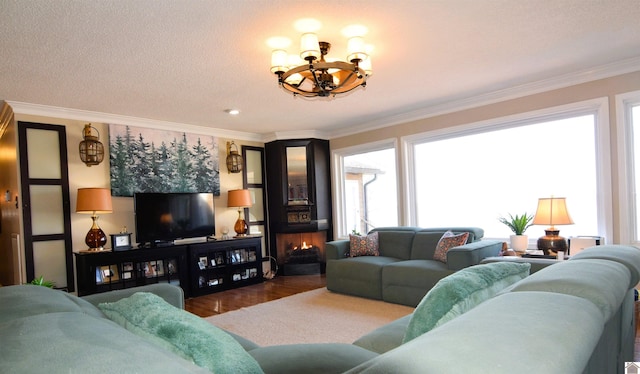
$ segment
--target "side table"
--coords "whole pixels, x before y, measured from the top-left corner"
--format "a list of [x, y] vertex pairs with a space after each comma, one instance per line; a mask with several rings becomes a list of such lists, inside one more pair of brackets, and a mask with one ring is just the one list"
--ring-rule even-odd
[[555, 259], [535, 258], [514, 256], [496, 256], [494, 257], [488, 257], [480, 261], [480, 263], [483, 264], [495, 262], [504, 262], [531, 263], [531, 269], [530, 273], [532, 274], [548, 266], [563, 261]]

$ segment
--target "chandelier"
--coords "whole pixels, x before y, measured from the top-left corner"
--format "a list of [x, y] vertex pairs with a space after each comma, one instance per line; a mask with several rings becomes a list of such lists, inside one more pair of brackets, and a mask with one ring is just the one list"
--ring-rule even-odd
[[321, 26], [318, 21], [310, 19], [296, 21], [297, 29], [308, 29], [301, 35], [301, 51], [299, 55], [289, 55], [285, 49], [290, 44], [290, 40], [286, 38], [270, 38], [270, 44], [274, 47], [271, 60], [271, 72], [277, 75], [279, 85], [296, 96], [311, 97], [328, 97], [349, 92], [359, 87], [365, 87], [367, 78], [372, 75], [371, 60], [369, 53], [372, 47], [364, 43], [363, 36], [367, 31], [366, 27], [359, 25], [354, 25], [343, 29], [343, 35], [348, 36], [346, 61], [334, 60], [326, 57], [331, 47], [330, 42], [320, 41], [315, 31]]

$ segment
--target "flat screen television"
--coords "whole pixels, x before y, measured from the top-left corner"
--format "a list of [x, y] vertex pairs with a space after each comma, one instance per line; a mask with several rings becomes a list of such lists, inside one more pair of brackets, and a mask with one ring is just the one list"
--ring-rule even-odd
[[215, 211], [213, 193], [134, 193], [134, 200], [136, 241], [142, 245], [148, 243], [152, 246], [173, 241], [179, 239], [213, 236], [215, 232]]

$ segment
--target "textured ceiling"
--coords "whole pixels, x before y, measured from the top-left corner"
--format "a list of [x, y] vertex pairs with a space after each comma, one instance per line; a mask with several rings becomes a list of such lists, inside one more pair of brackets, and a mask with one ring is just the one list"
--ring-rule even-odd
[[[640, 3], [636, 0], [475, 0], [418, 1], [364, 0], [315, 2], [291, 0], [129, 0], [55, 0], [1, 0], [0, 5], [0, 99], [261, 134], [313, 130], [336, 134], [354, 128], [386, 124], [402, 115], [504, 89], [552, 79], [576, 72], [585, 73], [621, 62], [640, 61]], [[366, 88], [333, 100], [311, 100], [293, 97], [280, 89], [269, 69], [271, 51], [265, 42], [271, 36], [289, 36], [297, 47], [298, 34], [293, 27], [294, 20], [311, 16], [323, 22], [319, 37], [334, 44], [330, 55], [344, 59], [345, 41], [339, 29], [358, 22], [370, 28], [365, 40], [375, 46], [372, 56], [374, 72]], [[236, 118], [223, 112], [230, 107], [242, 110]]]

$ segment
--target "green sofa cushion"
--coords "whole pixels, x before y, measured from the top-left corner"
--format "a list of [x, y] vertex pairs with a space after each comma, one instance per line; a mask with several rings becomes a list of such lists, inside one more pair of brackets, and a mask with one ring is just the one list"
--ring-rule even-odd
[[418, 305], [409, 323], [404, 339], [405, 343], [462, 314], [495, 295], [506, 287], [528, 276], [531, 266], [527, 263], [512, 263], [504, 262], [468, 267], [440, 280], [425, 296]]
[[375, 374], [384, 373], [478, 373], [503, 374], [526, 373], [576, 373], [593, 372], [584, 370], [603, 332], [604, 322], [602, 315], [596, 306], [587, 300], [569, 295], [541, 292], [521, 292], [500, 295], [493, 298], [453, 320], [415, 339], [369, 361], [344, 374], [367, 373]]
[[519, 283], [509, 290], [510, 292], [529, 291], [537, 291], [561, 293], [580, 297], [589, 300], [599, 307], [607, 321], [616, 313], [627, 292], [631, 276], [627, 266], [613, 261], [597, 259], [582, 259], [578, 260], [561, 261], [533, 274], [525, 280]]
[[25, 317], [43, 314], [61, 312], [77, 312], [84, 313], [99, 318], [105, 318], [100, 310], [88, 302], [71, 294], [58, 290], [50, 289], [46, 287], [31, 285], [16, 285], [12, 286], [0, 287], [0, 323], [12, 320], [17, 318], [20, 319]]
[[[0, 323], [0, 373], [6, 374], [43, 373], [53, 374], [62, 373], [85, 373], [98, 374], [121, 373], [201, 373], [205, 374], [210, 372], [122, 328], [105, 317], [97, 318], [82, 312], [51, 312], [27, 316]], [[28, 286], [35, 288], [44, 288], [39, 286]], [[37, 300], [27, 299], [37, 304]]]
[[266, 374], [322, 374], [341, 373], [379, 356], [375, 353], [354, 345], [341, 343], [312, 343], [305, 344], [277, 345], [257, 348], [249, 352], [260, 364]]
[[381, 354], [396, 348], [402, 344], [406, 330], [413, 314], [409, 314], [396, 320], [382, 326], [364, 335], [353, 342], [353, 344], [373, 352]]
[[571, 257], [571, 261], [586, 259], [601, 259], [613, 261], [620, 263], [628, 267], [631, 277], [629, 287], [635, 287], [640, 281], [640, 249], [632, 246], [614, 245], [602, 245], [604, 246], [599, 246], [587, 248], [576, 255]]
[[99, 307], [109, 318], [129, 330], [194, 362], [198, 365], [206, 368], [215, 373], [262, 373], [260, 366], [242, 347], [235, 339], [220, 329], [192, 314], [174, 307], [158, 296], [151, 293], [139, 292], [131, 296], [112, 303], [100, 303]]

